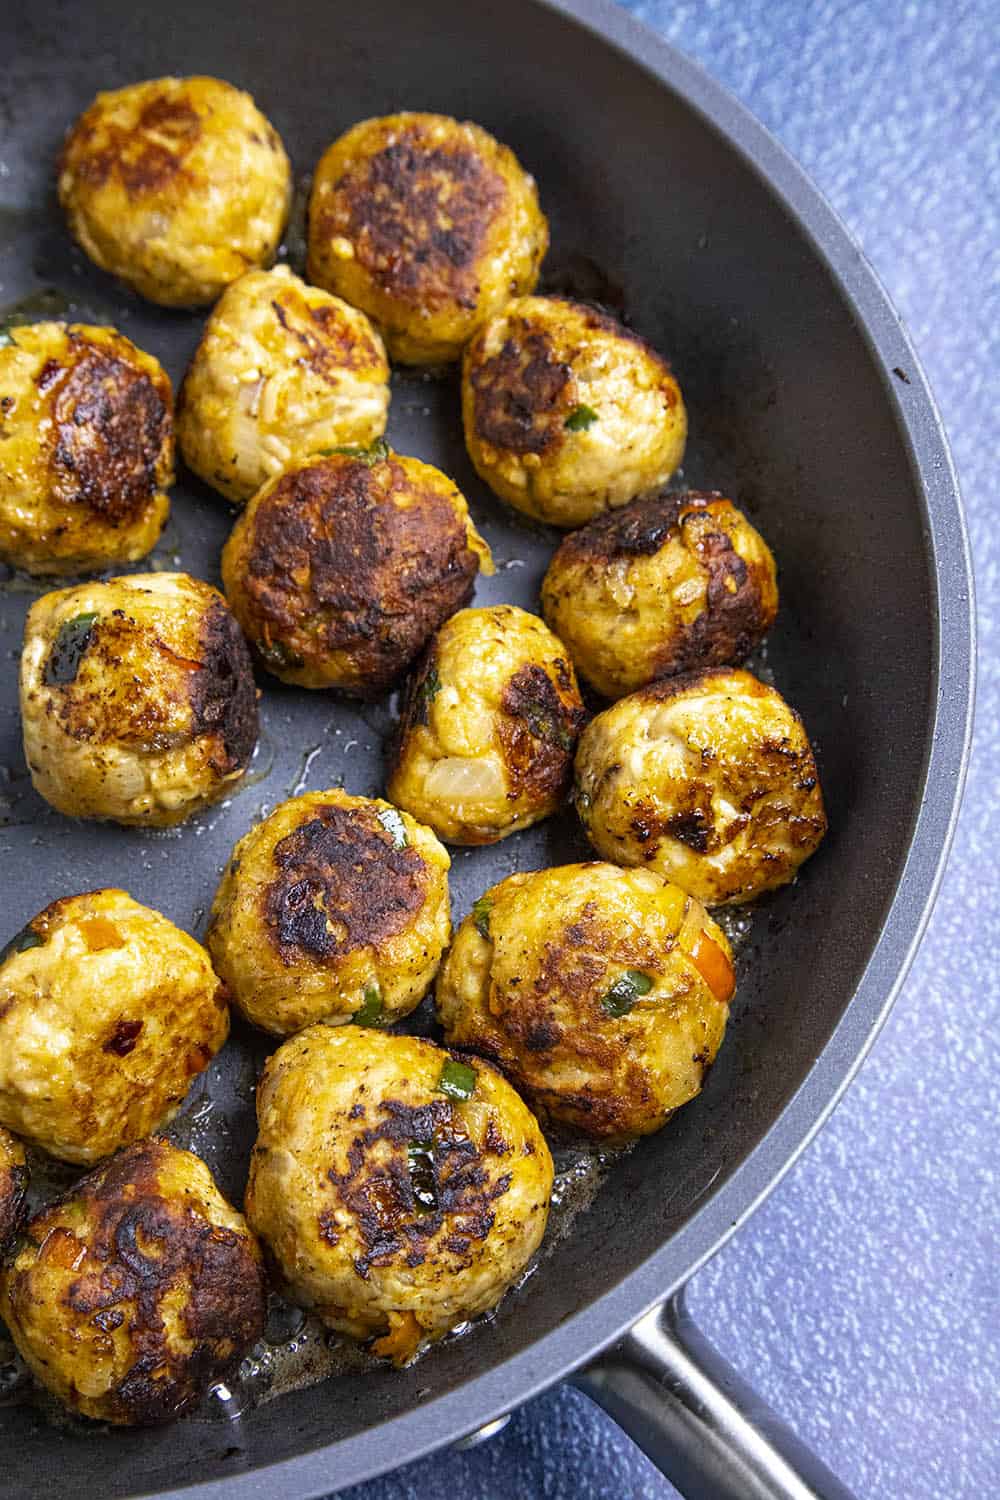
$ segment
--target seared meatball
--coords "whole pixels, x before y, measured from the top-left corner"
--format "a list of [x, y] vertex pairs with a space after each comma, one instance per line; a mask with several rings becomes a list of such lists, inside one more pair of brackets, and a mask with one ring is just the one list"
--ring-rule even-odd
[[316, 170], [309, 211], [308, 278], [368, 312], [380, 326], [392, 357], [407, 364], [432, 365], [457, 359], [475, 329], [514, 296], [533, 290], [548, 243], [548, 226], [539, 206], [535, 184], [511, 151], [478, 126], [435, 114], [406, 112], [357, 123], [327, 149]]
[[775, 620], [778, 598], [774, 560], [764, 540], [730, 501], [715, 493], [686, 492], [653, 496], [598, 517], [563, 540], [551, 562], [541, 590], [544, 618], [565, 643], [579, 672], [605, 697], [619, 698], [657, 678], [689, 670], [741, 661], [759, 642]]
[[170, 510], [166, 491], [174, 481], [171, 382], [158, 362], [111, 328], [44, 322], [0, 332], [0, 560], [36, 574], [77, 573], [138, 560], [153, 548]]
[[257, 1093], [259, 1134], [251, 1162], [246, 1204], [247, 1218], [274, 1257], [292, 1299], [315, 1310], [329, 1327], [362, 1340], [378, 1334], [373, 1352], [403, 1365], [427, 1342], [442, 1336], [457, 1324], [493, 1308], [526, 1266], [544, 1234], [553, 1177], [551, 1157], [534, 1118], [503, 1077], [479, 1059], [457, 1059], [425, 1040], [358, 1029], [316, 1026], [285, 1043], [268, 1062]]
[[660, 680], [619, 701], [594, 719], [581, 737], [576, 759], [576, 805], [587, 834], [600, 854], [623, 865], [648, 866], [710, 906], [744, 903], [791, 880], [826, 832], [826, 817], [813, 753], [802, 721], [775, 690], [745, 671], [722, 668]]
[[449, 857], [432, 832], [386, 802], [334, 791], [310, 793], [284, 802], [237, 844], [215, 897], [207, 943], [219, 975], [225, 980], [235, 1003], [253, 1023], [277, 1035], [287, 1035], [317, 1021], [389, 1024], [409, 1014], [427, 993], [451, 933], [448, 882]]
[[208, 585], [185, 574], [140, 574], [76, 586], [43, 596], [29, 610], [21, 659], [21, 707], [25, 754], [35, 788], [60, 813], [137, 825], [171, 826], [230, 791], [246, 769], [258, 737], [256, 694], [247, 646], [222, 596]]
[[387, 794], [451, 844], [488, 844], [534, 823], [556, 811], [569, 786], [573, 750], [585, 717], [573, 669], [560, 642], [538, 618], [510, 604], [460, 611], [441, 628], [407, 686]]
[[595, 307], [559, 298], [525, 297], [511, 303], [481, 328], [465, 350], [462, 372], [462, 406], [466, 445], [478, 474], [498, 496], [529, 516], [559, 527], [575, 527], [664, 483], [683, 458], [688, 423], [680, 389], [666, 362], [640, 337]]
[[0, 1312], [18, 1349], [38, 1380], [75, 1413], [119, 1425], [153, 1425], [178, 1417], [198, 1402], [212, 1384], [228, 1375], [263, 1332], [265, 1297], [260, 1251], [242, 1216], [225, 1201], [203, 1161], [155, 1137], [133, 1146], [85, 1178], [30, 1220], [15, 1257], [0, 1275]]
[[0, 1256], [15, 1231], [20, 1227], [24, 1214], [26, 1202], [26, 1193], [29, 1177], [23, 1148], [16, 1138], [0, 1127]]
[[512, 875], [486, 892], [460, 926], [437, 983], [438, 1015], [450, 1045], [471, 1048], [494, 1059], [540, 1113], [596, 1137], [626, 1139], [658, 1130], [678, 1107], [695, 1097], [722, 1041], [735, 980], [728, 941], [698, 902], [651, 872], [592, 863]]
[[268, 271], [249, 271], [225, 290], [209, 319], [182, 386], [178, 415], [178, 438], [187, 465], [231, 501], [243, 503], [292, 461], [331, 445], [370, 445], [385, 429], [389, 400], [389, 368], [382, 341], [365, 314], [320, 289], [308, 286], [283, 265]]
[[332, 453], [296, 464], [263, 488], [238, 519], [222, 555], [222, 576], [230, 605], [263, 665], [284, 682], [310, 688], [336, 688], [360, 698], [378, 698], [408, 666], [440, 624], [470, 598], [478, 570], [493, 572], [489, 549], [471, 522], [465, 499], [451, 480], [428, 464], [392, 453], [381, 443], [369, 451]]
[[203, 948], [159, 913], [136, 902], [123, 890], [108, 889], [60, 899], [43, 910], [7, 945], [0, 960], [0, 1122], [61, 1160], [90, 1164], [170, 1121], [194, 1081], [224, 1044], [229, 1024], [225, 993]]
[[290, 166], [279, 136], [247, 94], [216, 78], [197, 77], [153, 79], [99, 95], [75, 123], [65, 141], [58, 167], [58, 193], [72, 234], [95, 263], [150, 300], [168, 307], [210, 303], [245, 270], [273, 261], [287, 217], [291, 192]]

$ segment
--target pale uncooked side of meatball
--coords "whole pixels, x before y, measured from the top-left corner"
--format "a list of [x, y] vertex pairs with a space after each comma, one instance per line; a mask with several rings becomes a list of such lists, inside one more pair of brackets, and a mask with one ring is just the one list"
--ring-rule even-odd
[[288, 1035], [314, 1022], [390, 1024], [409, 1014], [429, 990], [451, 933], [448, 885], [449, 856], [432, 832], [388, 803], [335, 790], [306, 794], [283, 803], [236, 844], [213, 903], [207, 945], [235, 1004], [251, 1022], [277, 1035]]
[[316, 169], [309, 210], [308, 278], [366, 311], [380, 326], [392, 358], [407, 364], [435, 365], [458, 359], [465, 343], [483, 322], [501, 309], [507, 299], [533, 290], [548, 244], [548, 224], [540, 209], [535, 183], [512, 152], [479, 126], [440, 115], [406, 112], [357, 123], [327, 149]]
[[291, 1298], [316, 1312], [329, 1327], [359, 1339], [378, 1337], [373, 1351], [401, 1365], [453, 1327], [494, 1307], [525, 1269], [544, 1236], [553, 1179], [551, 1156], [533, 1115], [501, 1075], [479, 1058], [455, 1058], [426, 1040], [354, 1028], [317, 1027], [289, 1040], [270, 1058], [257, 1092], [259, 1134], [252, 1157], [246, 1201], [247, 1218], [274, 1258]]
[[389, 405], [389, 368], [383, 342], [364, 313], [319, 288], [309, 286], [283, 265], [270, 271], [249, 271], [226, 289], [209, 318], [182, 385], [178, 411], [178, 439], [187, 465], [228, 499], [242, 504], [292, 462], [324, 448], [346, 445], [368, 446], [384, 433]]
[[158, 361], [112, 328], [42, 321], [0, 332], [0, 561], [35, 574], [79, 573], [140, 560], [154, 547], [169, 513], [167, 491], [174, 481], [173, 401], [170, 380]]
[[261, 1252], [242, 1215], [227, 1203], [202, 1160], [156, 1137], [128, 1148], [35, 1215], [26, 1228], [13, 1258], [0, 1273], [0, 1313], [17, 1348], [38, 1380], [73, 1413], [117, 1425], [149, 1426], [173, 1420], [192, 1408], [214, 1383], [228, 1376], [264, 1331], [265, 1293]]
[[451, 480], [432, 465], [394, 453], [380, 443], [368, 453], [330, 453], [295, 464], [260, 490], [237, 521], [221, 557], [223, 583], [233, 611], [261, 663], [284, 682], [313, 689], [333, 688], [365, 700], [381, 696], [418, 655], [438, 626], [470, 599], [478, 571], [494, 571], [489, 549], [471, 520], [465, 498]]
[[589, 838], [601, 856], [626, 866], [646, 866], [678, 884], [709, 906], [743, 903], [789, 882], [822, 840], [827, 824], [815, 760], [803, 722], [777, 691], [743, 670], [720, 668], [661, 680], [619, 701], [592, 720], [580, 740], [576, 761], [576, 807]]
[[440, 629], [407, 686], [386, 795], [451, 843], [487, 845], [556, 812], [569, 787], [573, 749], [586, 716], [571, 663], [563, 646], [541, 619], [512, 605], [461, 610]]
[[622, 1141], [655, 1131], [678, 1109], [697, 1094], [722, 1042], [735, 981], [727, 938], [698, 902], [648, 870], [622, 870], [610, 864], [587, 863], [512, 875], [483, 894], [460, 925], [436, 986], [438, 1016], [449, 1044], [489, 1055], [542, 1115], [594, 1137]]
[[252, 267], [269, 265], [275, 256], [288, 215], [291, 196], [291, 168], [280, 138], [250, 96], [218, 78], [158, 78], [100, 94], [69, 130], [58, 164], [57, 191], [71, 232], [92, 260], [143, 296], [160, 305], [181, 307], [211, 303], [227, 285]]
[[191, 1085], [223, 1045], [230, 1029], [226, 995], [203, 947], [159, 913], [134, 901], [125, 891], [112, 888], [56, 900], [35, 917], [4, 949], [0, 967], [0, 1123], [61, 1160], [87, 1165], [167, 1124], [180, 1106]]
[[0, 1255], [16, 1230], [20, 1227], [26, 1207], [26, 1194], [29, 1177], [24, 1150], [19, 1141], [7, 1131], [0, 1126]]
[[736, 664], [758, 645], [776, 617], [778, 598], [775, 562], [766, 543], [731, 501], [716, 493], [678, 492], [641, 499], [599, 517], [563, 539], [550, 564], [541, 589], [544, 618], [568, 648], [578, 671], [606, 698], [619, 698], [662, 676], [723, 664]]
[[82, 584], [42, 596], [28, 612], [21, 658], [21, 711], [25, 754], [35, 789], [58, 811], [74, 817], [113, 820], [126, 825], [161, 826], [175, 824], [231, 791], [246, 769], [256, 743], [258, 722], [256, 692], [247, 645], [220, 592], [186, 574], [152, 573]]
[[665, 360], [642, 338], [594, 306], [554, 297], [525, 297], [513, 301], [481, 328], [466, 348], [462, 369], [462, 407], [466, 446], [478, 474], [500, 498], [534, 519], [565, 528], [580, 526], [598, 514], [664, 485], [683, 458], [688, 421], [679, 385]]

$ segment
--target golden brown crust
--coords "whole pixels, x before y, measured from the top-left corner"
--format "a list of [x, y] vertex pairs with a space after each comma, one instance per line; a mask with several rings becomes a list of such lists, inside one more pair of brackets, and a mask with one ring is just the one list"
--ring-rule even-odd
[[410, 663], [436, 628], [469, 599], [485, 548], [471, 527], [463, 499], [444, 476], [417, 461], [392, 455], [381, 461], [335, 454], [289, 470], [255, 499], [235, 528], [223, 558], [223, 578], [235, 612], [264, 664], [282, 678], [308, 686], [334, 686], [362, 697], [378, 697]]
[[564, 439], [564, 421], [572, 403], [569, 364], [555, 353], [551, 340], [543, 332], [521, 327], [518, 320], [511, 320], [511, 331], [498, 353], [478, 363], [472, 370], [470, 381], [473, 393], [473, 417], [476, 434], [487, 443], [520, 454], [545, 452]]
[[498, 720], [496, 733], [499, 740], [512, 796], [530, 795], [544, 801], [563, 798], [572, 779], [572, 758], [577, 739], [586, 719], [569, 663], [560, 657], [543, 667], [534, 662], [519, 667], [508, 680], [501, 696], [502, 713]]
[[161, 370], [155, 377], [129, 360], [131, 344], [116, 335], [113, 348], [93, 346], [76, 327], [66, 331], [76, 358], [72, 364], [49, 359], [37, 377], [38, 388], [48, 399], [55, 437], [51, 458], [52, 490], [67, 504], [80, 503], [111, 522], [129, 521], [146, 505], [159, 488], [164, 452], [171, 453], [172, 401], [169, 380]]
[[563, 539], [551, 562], [541, 589], [546, 619], [566, 639], [581, 672], [608, 696], [619, 696], [657, 677], [742, 661], [770, 629], [778, 610], [775, 570], [769, 550], [735, 506], [718, 492], [663, 492], [603, 514]]
[[59, 174], [72, 167], [83, 182], [102, 187], [115, 176], [131, 198], [158, 192], [185, 173], [185, 161], [202, 134], [202, 119], [187, 99], [154, 94], [139, 109], [134, 125], [125, 129], [118, 121], [107, 119], [100, 101], [95, 101], [79, 118], [64, 141], [57, 168]]
[[279, 874], [261, 892], [263, 920], [278, 954], [288, 963], [303, 959], [335, 960], [350, 950], [368, 945], [380, 945], [403, 930], [427, 899], [427, 871], [421, 855], [412, 846], [397, 847], [391, 832], [377, 816], [376, 805], [347, 807], [332, 803], [311, 808], [312, 816], [276, 844], [271, 858]]
[[394, 141], [372, 155], [359, 158], [340, 176], [319, 214], [317, 228], [323, 236], [348, 235], [354, 243], [356, 259], [383, 291], [402, 301], [427, 306], [454, 301], [461, 307], [474, 308], [480, 291], [475, 267], [496, 215], [503, 209], [508, 194], [503, 177], [462, 141], [436, 143], [418, 118], [403, 126]]
[[[192, 1407], [213, 1381], [226, 1377], [264, 1330], [264, 1291], [259, 1250], [240, 1219], [224, 1204], [200, 1162], [190, 1187], [178, 1175], [192, 1173], [182, 1154], [164, 1140], [153, 1138], [128, 1148], [35, 1216], [28, 1224], [22, 1246], [2, 1282], [2, 1307], [16, 1341], [42, 1380], [51, 1385], [69, 1406], [119, 1425], [152, 1425], [173, 1419]], [[90, 1373], [71, 1358], [64, 1370], [58, 1336], [51, 1347], [36, 1332], [54, 1324], [75, 1330], [114, 1365], [111, 1383], [97, 1394], [77, 1387]]]
[[673, 1111], [696, 1094], [722, 1039], [731, 983], [717, 991], [709, 981], [700, 945], [710, 942], [721, 978], [732, 977], [728, 944], [700, 905], [653, 875], [591, 863], [512, 876], [486, 892], [460, 927], [437, 982], [438, 1014], [449, 1042], [490, 1056], [541, 1113], [594, 1137], [624, 1139], [658, 1129]]
[[29, 1177], [23, 1149], [14, 1136], [0, 1126], [0, 1255], [16, 1230], [20, 1227], [26, 1208], [26, 1196]]
[[513, 296], [533, 289], [548, 242], [547, 224], [539, 209], [535, 185], [510, 151], [477, 125], [434, 114], [407, 112], [360, 122], [328, 147], [315, 172], [309, 215], [309, 278], [369, 313], [381, 327], [393, 359], [428, 365], [456, 359], [475, 328]]

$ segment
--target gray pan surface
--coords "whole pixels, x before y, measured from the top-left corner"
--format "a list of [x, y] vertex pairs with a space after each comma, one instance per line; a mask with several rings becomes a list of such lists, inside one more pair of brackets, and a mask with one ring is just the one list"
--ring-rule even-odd
[[[832, 833], [799, 882], [755, 915], [732, 1028], [702, 1097], [609, 1173], [592, 1206], [494, 1319], [403, 1372], [362, 1369], [248, 1410], [238, 1422], [191, 1419], [159, 1432], [99, 1434], [52, 1424], [30, 1403], [0, 1407], [5, 1494], [16, 1500], [77, 1490], [112, 1498], [200, 1486], [198, 1495], [310, 1496], [376, 1474], [476, 1427], [579, 1365], [680, 1282], [747, 1214], [821, 1122], [870, 1042], [922, 929], [951, 829], [968, 732], [972, 660], [968, 562], [953, 475], [929, 394], [892, 311], [850, 239], [779, 147], [702, 74], [601, 0], [565, 6], [514, 0], [493, 8], [446, 0], [377, 0], [363, 8], [304, 0], [262, 7], [181, 0], [163, 11], [112, 0], [14, 2], [0, 20], [0, 301], [7, 306], [49, 287], [65, 315], [114, 323], [180, 378], [203, 319], [154, 309], [117, 288], [69, 244], [52, 197], [52, 164], [64, 129], [97, 90], [164, 73], [212, 72], [250, 90], [281, 132], [301, 178], [335, 135], [355, 119], [408, 106], [475, 118], [511, 145], [536, 176], [553, 229], [552, 282], [614, 304], [675, 363], [692, 419], [684, 482], [733, 493], [768, 537], [781, 566], [782, 610], [766, 656], [777, 685], [801, 711], [817, 744]], [[30, 590], [11, 579], [0, 594], [3, 926], [12, 931], [57, 895], [117, 883], [197, 933], [229, 847], [264, 811], [295, 791], [340, 783], [362, 794], [381, 788], [381, 741], [391, 715], [264, 683], [262, 746], [247, 786], [227, 804], [162, 837], [70, 822], [51, 812], [30, 789], [20, 748], [14, 668]], [[442, 466], [463, 487], [500, 567], [477, 587], [477, 603], [503, 599], [533, 608], [554, 538], [519, 526], [477, 482], [462, 448], [455, 382], [395, 378], [389, 434], [396, 447]], [[252, 1078], [261, 1043], [240, 1033], [214, 1071], [206, 1127], [189, 1135], [237, 1199], [252, 1135]], [[455, 851], [452, 890], [456, 918], [485, 886], [510, 872], [584, 856], [584, 844], [569, 814], [489, 850]], [[232, 520], [227, 505], [187, 477], [174, 492], [174, 520], [153, 561], [217, 581], [219, 552]]]

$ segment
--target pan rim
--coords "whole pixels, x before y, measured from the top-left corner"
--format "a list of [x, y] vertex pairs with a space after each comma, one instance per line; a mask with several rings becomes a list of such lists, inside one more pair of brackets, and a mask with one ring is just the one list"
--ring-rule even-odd
[[[413, 1461], [467, 1434], [565, 1378], [623, 1335], [639, 1318], [689, 1279], [745, 1222], [790, 1169], [832, 1112], [863, 1062], [905, 980], [937, 895], [957, 820], [970, 749], [975, 691], [975, 616], [971, 556], [956, 474], [937, 407], [919, 362], [892, 302], [853, 236], [792, 156], [740, 102], [696, 64], [610, 0], [532, 0], [533, 4], [583, 28], [644, 71], [703, 119], [764, 183], [823, 262], [867, 344], [908, 454], [925, 533], [925, 550], [936, 600], [932, 701], [922, 787], [905, 860], [877, 941], [852, 999], [809, 1073], [755, 1148], [718, 1189], [706, 1196], [689, 1220], [644, 1262], [608, 1292], [518, 1353], [462, 1385], [384, 1423], [274, 1464], [157, 1493], [162, 1500], [248, 1500], [281, 1492], [300, 1500], [328, 1494]], [[895, 367], [906, 369], [908, 384], [893, 379]]]

